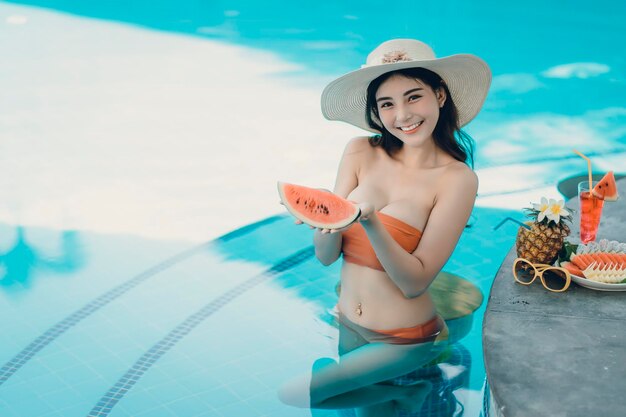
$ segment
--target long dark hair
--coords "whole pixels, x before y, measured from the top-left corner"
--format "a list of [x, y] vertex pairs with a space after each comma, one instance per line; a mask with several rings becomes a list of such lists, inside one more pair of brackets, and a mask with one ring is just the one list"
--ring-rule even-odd
[[458, 112], [447, 86], [440, 76], [426, 68], [409, 68], [383, 74], [370, 83], [367, 90], [366, 115], [368, 126], [382, 133], [369, 138], [370, 146], [381, 146], [391, 158], [403, 146], [403, 142], [390, 133], [381, 123], [376, 101], [376, 93], [381, 84], [394, 75], [399, 75], [413, 79], [418, 79], [435, 91], [440, 88], [444, 88], [447, 97], [440, 111], [439, 118], [432, 135], [436, 145], [441, 149], [456, 159], [469, 165], [473, 168], [474, 164], [473, 154], [474, 150], [474, 142], [470, 136], [459, 128]]

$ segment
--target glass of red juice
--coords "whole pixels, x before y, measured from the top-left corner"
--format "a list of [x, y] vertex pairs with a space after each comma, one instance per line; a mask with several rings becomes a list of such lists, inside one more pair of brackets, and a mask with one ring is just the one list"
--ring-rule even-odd
[[[580, 205], [580, 236], [581, 242], [585, 244], [595, 240], [601, 216], [604, 201], [593, 196], [589, 187], [589, 181], [583, 181], [578, 184], [578, 194]], [[599, 182], [597, 181], [592, 181], [591, 189]]]

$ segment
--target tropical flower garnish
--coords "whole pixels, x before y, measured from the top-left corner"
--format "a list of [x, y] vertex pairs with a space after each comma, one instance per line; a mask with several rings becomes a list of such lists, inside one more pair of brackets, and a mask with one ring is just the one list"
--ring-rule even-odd
[[548, 225], [552, 221], [556, 224], [560, 223], [562, 217], [567, 220], [571, 220], [571, 213], [564, 208], [564, 200], [547, 199], [546, 197], [542, 197], [539, 204], [533, 202], [533, 210], [536, 214], [537, 218], [537, 222], [543, 222], [547, 218]]
[[546, 215], [546, 213], [549, 207], [549, 203], [547, 198], [542, 196], [540, 204], [534, 203], [532, 203], [533, 209], [534, 210], [538, 212], [537, 217], [537, 221], [541, 222], [542, 221], [543, 221]]

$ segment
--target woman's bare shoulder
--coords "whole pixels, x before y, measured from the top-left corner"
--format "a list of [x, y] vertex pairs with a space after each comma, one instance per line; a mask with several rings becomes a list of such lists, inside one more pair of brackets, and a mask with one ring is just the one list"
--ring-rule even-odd
[[335, 193], [346, 198], [352, 190], [358, 186], [359, 180], [363, 166], [368, 164], [367, 156], [370, 148], [367, 137], [355, 137], [346, 144], [339, 166], [334, 189]]
[[437, 183], [437, 197], [441, 197], [447, 194], [455, 194], [459, 193], [472, 195], [476, 196], [476, 192], [478, 191], [478, 177], [472, 168], [460, 161], [456, 161], [447, 165], [444, 170]]
[[345, 147], [344, 152], [344, 158], [348, 158], [355, 161], [358, 165], [362, 165], [364, 163], [368, 164], [371, 163], [371, 158], [375, 155], [376, 149], [370, 145], [368, 137], [364, 136], [356, 137], [349, 140]]
[[440, 179], [439, 184], [439, 188], [444, 191], [452, 189], [456, 190], [463, 189], [470, 191], [475, 194], [478, 187], [478, 177], [473, 169], [466, 164], [460, 161], [455, 161], [447, 166]]
[[368, 159], [371, 163], [373, 158], [380, 158], [380, 152], [384, 152], [380, 146], [373, 146], [370, 142], [370, 137], [366, 136], [359, 136], [351, 139], [346, 146], [346, 153], [352, 153], [359, 156], [359, 158], [364, 159]]
[[346, 146], [346, 152], [362, 152], [371, 150], [373, 148], [369, 142], [369, 137], [365, 136], [359, 136], [353, 138], [349, 140]]

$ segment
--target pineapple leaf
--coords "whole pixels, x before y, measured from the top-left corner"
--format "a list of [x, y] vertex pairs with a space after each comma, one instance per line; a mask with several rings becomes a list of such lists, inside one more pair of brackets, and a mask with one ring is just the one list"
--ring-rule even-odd
[[567, 241], [564, 241], [563, 247], [561, 249], [558, 254], [558, 262], [560, 263], [565, 262], [569, 262], [572, 255], [572, 254], [576, 253], [578, 246]]

